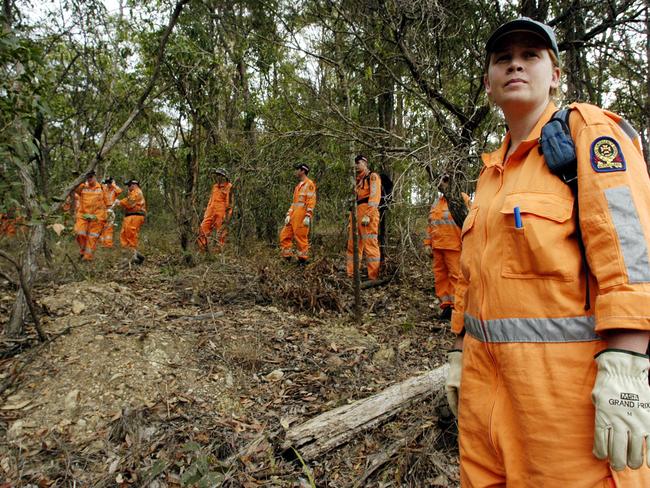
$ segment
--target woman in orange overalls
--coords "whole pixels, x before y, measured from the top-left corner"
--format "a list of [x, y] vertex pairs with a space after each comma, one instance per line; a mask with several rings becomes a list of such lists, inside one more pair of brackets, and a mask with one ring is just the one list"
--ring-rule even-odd
[[[462, 230], [461, 274], [451, 326], [457, 335], [455, 349], [449, 352], [450, 371], [446, 387], [451, 408], [458, 413], [461, 483], [465, 487], [558, 487], [587, 488], [613, 486], [635, 488], [650, 486], [647, 452], [650, 435], [650, 396], [647, 349], [650, 327], [650, 182], [637, 137], [622, 118], [588, 104], [573, 104], [569, 125], [576, 148], [579, 205], [575, 205], [572, 189], [549, 170], [538, 146], [541, 129], [557, 110], [550, 98], [560, 85], [559, 53], [553, 29], [526, 17], [504, 24], [493, 33], [486, 45], [485, 89], [492, 102], [501, 109], [509, 130], [499, 150], [483, 155], [484, 167], [476, 187], [476, 195]], [[580, 225], [588, 267], [582, 257], [576, 227]]]

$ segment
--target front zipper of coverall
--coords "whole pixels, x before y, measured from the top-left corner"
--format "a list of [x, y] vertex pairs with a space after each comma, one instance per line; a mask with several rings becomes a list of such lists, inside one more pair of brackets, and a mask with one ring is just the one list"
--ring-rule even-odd
[[481, 256], [480, 266], [481, 288], [481, 297], [479, 313], [479, 320], [485, 340], [485, 348], [493, 364], [496, 377], [495, 402], [492, 404], [488, 422], [488, 429], [490, 441], [497, 455], [501, 457], [494, 438], [492, 429], [494, 412], [500, 384], [500, 380], [496, 361], [492, 353], [488, 339], [487, 328], [484, 321], [485, 283], [485, 278], [483, 270], [483, 265], [485, 258], [487, 248], [489, 219], [494, 201], [503, 187], [505, 167], [503, 168], [496, 166], [499, 173], [499, 185], [488, 207], [487, 212], [485, 229], [484, 233], [485, 237], [485, 243], [483, 247], [483, 252]]

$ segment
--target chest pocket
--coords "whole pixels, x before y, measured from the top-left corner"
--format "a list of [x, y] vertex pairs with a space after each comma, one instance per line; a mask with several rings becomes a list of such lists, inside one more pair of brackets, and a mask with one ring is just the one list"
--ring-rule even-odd
[[[516, 193], [507, 196], [500, 212], [504, 218], [504, 234], [502, 268], [502, 276], [508, 278], [531, 279], [539, 278], [566, 281], [577, 279], [580, 270], [581, 260], [579, 249], [575, 236], [575, 221], [572, 217], [573, 211], [573, 200], [561, 197], [555, 194], [539, 193]], [[514, 207], [520, 208], [523, 227], [515, 228]]]

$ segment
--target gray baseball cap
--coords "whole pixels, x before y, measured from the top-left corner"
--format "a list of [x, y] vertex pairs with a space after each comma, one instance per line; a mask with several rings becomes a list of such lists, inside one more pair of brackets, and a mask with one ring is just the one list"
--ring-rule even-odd
[[506, 35], [516, 32], [529, 32], [535, 34], [544, 40], [549, 48], [552, 50], [559, 59], [559, 51], [557, 42], [554, 31], [550, 26], [526, 17], [520, 17], [518, 19], [504, 23], [493, 32], [487, 41], [485, 46], [487, 55], [494, 51], [494, 49], [497, 42]]

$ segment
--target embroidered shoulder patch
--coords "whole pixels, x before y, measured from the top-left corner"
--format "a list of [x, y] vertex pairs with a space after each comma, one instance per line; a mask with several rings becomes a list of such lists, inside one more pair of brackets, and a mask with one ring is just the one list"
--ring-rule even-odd
[[594, 140], [591, 146], [590, 155], [592, 168], [597, 172], [605, 172], [626, 171], [626, 164], [624, 156], [617, 141], [611, 137], [607, 136], [603, 136]]

